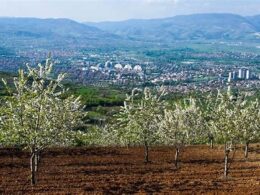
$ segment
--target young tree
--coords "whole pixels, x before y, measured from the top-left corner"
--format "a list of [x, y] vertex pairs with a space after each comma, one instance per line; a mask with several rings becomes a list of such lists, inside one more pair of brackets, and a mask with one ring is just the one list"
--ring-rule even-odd
[[237, 136], [237, 124], [239, 120], [238, 113], [240, 109], [240, 106], [244, 104], [243, 99], [239, 97], [232, 96], [230, 93], [222, 94], [219, 91], [217, 98], [219, 98], [220, 102], [216, 110], [215, 111], [216, 113], [213, 126], [214, 125], [216, 133], [216, 138], [217, 138], [219, 142], [224, 142], [224, 178], [227, 178], [229, 165], [229, 155], [232, 149], [232, 145], [235, 140], [236, 142]]
[[184, 114], [182, 118], [184, 128], [187, 136], [187, 140], [188, 144], [193, 144], [201, 141], [199, 139], [203, 137], [204, 130], [203, 132], [204, 127], [203, 120], [202, 122], [201, 112], [198, 106], [197, 105], [196, 100], [192, 98], [184, 100], [183, 109]]
[[213, 149], [214, 143], [215, 133], [213, 125], [215, 121], [214, 121], [216, 113], [215, 111], [217, 108], [220, 102], [218, 98], [216, 98], [216, 96], [214, 92], [212, 92], [208, 95], [204, 95], [200, 100], [199, 98], [199, 106], [201, 115], [201, 119], [204, 121], [202, 122], [204, 129], [204, 137], [207, 138], [210, 145], [210, 148]]
[[119, 128], [117, 134], [119, 135], [119, 139], [126, 141], [129, 143], [141, 143], [144, 147], [145, 155], [144, 159], [146, 163], [149, 162], [149, 146], [158, 140], [158, 117], [162, 114], [164, 103], [161, 99], [164, 94], [164, 88], [157, 89], [157, 93], [155, 94], [152, 93], [151, 89], [147, 88], [141, 91], [141, 95], [140, 99], [136, 98], [138, 94], [135, 93], [141, 90], [134, 89], [131, 95], [126, 98], [124, 105], [121, 109], [118, 115], [116, 115], [118, 123]]
[[[72, 135], [70, 131], [74, 130], [81, 124], [81, 120], [84, 115], [82, 106], [79, 99], [72, 96], [66, 97], [65, 96], [66, 91], [61, 83], [66, 75], [64, 74], [58, 75], [57, 79], [51, 79], [50, 76], [53, 65], [49, 57], [46, 61], [45, 65], [38, 64], [38, 68], [32, 68], [27, 64], [28, 73], [25, 74], [23, 70], [19, 70], [18, 78], [14, 78], [14, 93], [9, 90], [12, 94], [5, 99], [5, 112], [0, 121], [5, 135], [5, 138], [9, 140], [9, 143], [18, 142], [25, 149], [29, 149], [31, 156], [30, 160], [31, 170], [31, 183], [36, 184], [36, 174], [40, 157], [40, 152], [46, 148], [55, 145], [64, 145], [69, 143], [71, 135]], [[4, 81], [5, 86], [9, 89], [6, 82]]]
[[255, 141], [259, 139], [259, 131], [260, 127], [259, 120], [260, 115], [259, 108], [259, 102], [257, 98], [256, 100], [252, 101], [245, 102], [244, 105], [243, 109], [240, 109], [239, 112], [239, 119], [237, 124], [238, 134], [239, 139], [245, 144], [245, 147], [244, 154], [246, 160], [248, 157], [248, 151], [250, 142]]
[[117, 144], [122, 145], [129, 147], [132, 144], [136, 144], [139, 142], [138, 133], [135, 131], [139, 131], [138, 130], [136, 126], [136, 118], [135, 120], [136, 115], [135, 111], [137, 102], [136, 103], [135, 98], [139, 95], [140, 91], [141, 93], [144, 92], [140, 89], [136, 88], [134, 88], [131, 93], [131, 95], [126, 95], [126, 98], [124, 102], [124, 106], [120, 108], [120, 109], [119, 113], [115, 114], [115, 119], [116, 119], [115, 123], [111, 124], [110, 125], [113, 130], [114, 128], [114, 133], [116, 136], [118, 140]]
[[168, 109], [168, 108], [164, 110], [164, 115], [160, 119], [160, 133], [162, 140], [165, 144], [175, 146], [175, 159], [174, 163], [176, 170], [178, 167], [179, 155], [181, 148], [192, 141], [195, 141], [194, 138], [198, 138], [200, 135], [201, 126], [201, 122], [199, 110], [196, 104], [194, 99], [190, 98], [190, 99], [184, 101], [183, 105], [176, 103], [173, 109]]

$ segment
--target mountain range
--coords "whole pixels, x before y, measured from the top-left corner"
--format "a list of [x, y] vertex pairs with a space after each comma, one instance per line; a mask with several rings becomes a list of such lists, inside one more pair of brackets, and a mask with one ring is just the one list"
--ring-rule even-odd
[[44, 46], [49, 47], [53, 46], [70, 47], [83, 47], [90, 46], [96, 48], [110, 45], [131, 45], [143, 43], [170, 43], [175, 41], [212, 40], [231, 40], [260, 41], [260, 15], [247, 17], [231, 14], [193, 14], [195, 15], [174, 16], [176, 17], [157, 19], [136, 19], [117, 22], [81, 23], [68, 19], [48, 19], [26, 18], [12, 18], [4, 17], [0, 18], [0, 41], [2, 44], [0, 47], [30, 45], [30, 47], [39, 47]]
[[83, 45], [97, 45], [109, 42], [114, 42], [121, 38], [117, 35], [112, 34], [99, 29], [95, 27], [86, 25], [69, 19], [49, 19], [27, 18], [0, 18], [0, 42], [8, 44], [6, 45], [15, 44], [19, 46], [26, 45], [38, 47], [47, 46], [45, 47], [56, 46], [72, 46]]
[[160, 19], [136, 20], [136, 19], [118, 22], [109, 22], [89, 23], [85, 23], [98, 28], [104, 31], [108, 32], [131, 39], [147, 41], [160, 41], [166, 42], [180, 40], [250, 40], [260, 40], [260, 15], [248, 17], [244, 17], [239, 15], [229, 14], [195, 14], [193, 15], [186, 15]]

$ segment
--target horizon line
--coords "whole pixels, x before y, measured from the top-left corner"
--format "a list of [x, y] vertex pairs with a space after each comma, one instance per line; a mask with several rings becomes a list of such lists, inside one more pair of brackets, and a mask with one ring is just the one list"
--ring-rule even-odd
[[147, 18], [132, 18], [120, 20], [110, 20], [92, 21], [83, 21], [72, 18], [60, 17], [46, 17], [28, 16], [1, 16], [0, 14], [0, 19], [5, 18], [24, 19], [36, 19], [49, 20], [53, 19], [54, 20], [65, 19], [74, 21], [80, 23], [95, 23], [112, 22], [121, 22], [135, 20], [156, 20], [172, 18], [180, 16], [184, 16], [201, 15], [206, 15], [210, 14], [221, 15], [227, 14], [225, 15], [234, 15], [244, 17], [249, 17], [256, 16], [260, 15], [260, 14], [246, 15], [239, 14], [230, 12], [226, 12], [220, 13], [222, 12], [215, 12], [201, 13], [197, 12], [199, 13], [184, 14], [174, 15], [169, 17], [165, 17]]

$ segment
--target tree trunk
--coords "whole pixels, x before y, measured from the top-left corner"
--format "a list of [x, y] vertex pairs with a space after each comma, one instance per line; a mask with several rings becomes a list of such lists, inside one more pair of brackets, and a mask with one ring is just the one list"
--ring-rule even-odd
[[145, 163], [147, 163], [149, 162], [149, 153], [148, 144], [146, 140], [144, 143], [145, 155], [145, 159], [144, 157]]
[[228, 169], [228, 162], [229, 152], [230, 152], [228, 148], [227, 150], [227, 146], [225, 143], [225, 152], [224, 167], [224, 177], [226, 180], [228, 173], [229, 170]]
[[210, 132], [208, 135], [208, 139], [210, 146], [211, 149], [213, 149], [213, 144], [214, 138], [212, 134]]
[[34, 151], [31, 155], [30, 161], [31, 175], [31, 184], [34, 185], [36, 184], [36, 169], [35, 165], [36, 159], [35, 160], [35, 155]]
[[213, 149], [213, 138], [210, 138], [210, 148]]
[[178, 163], [179, 153], [179, 149], [180, 148], [176, 147], [175, 158], [175, 163], [174, 161], [175, 167], [177, 170], [178, 168]]
[[35, 172], [39, 171], [38, 170], [38, 168], [40, 160], [40, 154], [41, 153], [37, 152], [35, 154]]
[[246, 160], [248, 159], [248, 154], [249, 142], [246, 142], [245, 147], [244, 155]]

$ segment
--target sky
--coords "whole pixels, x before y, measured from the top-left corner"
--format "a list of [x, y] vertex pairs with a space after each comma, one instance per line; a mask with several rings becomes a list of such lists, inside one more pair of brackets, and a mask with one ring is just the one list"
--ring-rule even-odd
[[169, 17], [177, 15], [185, 15], [197, 13], [231, 13], [249, 16], [260, 14], [260, 0], [0, 0], [0, 16], [9, 17], [26, 17], [49, 18], [69, 18], [77, 21], [84, 22], [115, 21], [119, 21], [129, 19], [141, 19], [160, 18]]

